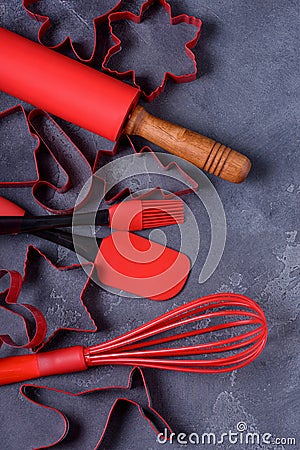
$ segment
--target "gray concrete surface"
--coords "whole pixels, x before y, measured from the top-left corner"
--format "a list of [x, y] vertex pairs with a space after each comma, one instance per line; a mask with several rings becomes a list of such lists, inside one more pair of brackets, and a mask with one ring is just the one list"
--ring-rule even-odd
[[[146, 108], [157, 115], [224, 142], [231, 147], [246, 153], [253, 162], [253, 168], [246, 183], [235, 185], [210, 177], [223, 203], [227, 219], [227, 241], [222, 259], [216, 271], [206, 283], [198, 285], [198, 276], [209, 247], [208, 217], [192, 195], [185, 199], [199, 221], [203, 246], [184, 289], [176, 298], [164, 303], [130, 299], [107, 293], [96, 286], [89, 286], [84, 296], [84, 301], [99, 327], [99, 334], [68, 332], [61, 332], [47, 348], [103, 341], [150, 319], [179, 304], [209, 293], [225, 291], [244, 293], [257, 301], [265, 311], [269, 326], [269, 339], [263, 354], [253, 363], [240, 371], [221, 375], [178, 374], [146, 370], [145, 374], [155, 407], [170, 424], [176, 433], [211, 432], [219, 437], [243, 421], [250, 432], [272, 434], [272, 444], [234, 444], [227, 441], [214, 447], [226, 450], [273, 450], [299, 448], [299, 259], [300, 253], [299, 230], [299, 2], [292, 0], [212, 1], [172, 0], [173, 14], [186, 13], [200, 17], [203, 21], [202, 35], [195, 51], [200, 73], [195, 82], [179, 85], [169, 82], [163, 94]], [[30, 256], [33, 269], [22, 300], [27, 296], [45, 312], [53, 327], [73, 324], [74, 328], [92, 329], [90, 319], [78, 300], [85, 275], [55, 271], [32, 252]], [[50, 444], [61, 433], [62, 423], [53, 411], [41, 409], [23, 399], [16, 385], [0, 388], [0, 410], [1, 450], [25, 450]], [[157, 81], [164, 69], [171, 67], [180, 73], [190, 69], [190, 63], [178, 53], [178, 46], [188, 35], [187, 27], [179, 27], [177, 38], [165, 32], [167, 24], [157, 16], [156, 29], [136, 34], [126, 62], [135, 64], [148, 87]], [[64, 397], [58, 404], [71, 418], [71, 435], [59, 448], [93, 450], [102, 430], [103, 420], [117, 395], [112, 393], [73, 403]], [[29, 179], [34, 173], [33, 146], [21, 117], [0, 121], [0, 180]], [[127, 450], [182, 448], [177, 444], [158, 444], [154, 434], [134, 407], [119, 407], [101, 448]], [[44, 0], [34, 7], [52, 16], [59, 24], [49, 38], [53, 44], [63, 36], [68, 27], [72, 27], [72, 37], [80, 43], [84, 56], [91, 52], [92, 22], [96, 2], [48, 2]], [[75, 263], [76, 258], [63, 249], [28, 235], [0, 238], [0, 263], [2, 267], [23, 271], [27, 245], [34, 244], [59, 266]], [[126, 385], [130, 369], [105, 367], [84, 373], [38, 380], [39, 384], [75, 392], [110, 385]], [[20, 0], [0, 1], [0, 25], [35, 40], [39, 25], [26, 15]], [[92, 163], [99, 148], [112, 148], [107, 142], [65, 122], [59, 121]], [[0, 194], [17, 202], [33, 213], [42, 212], [34, 201], [30, 188], [0, 188]], [[107, 28], [102, 24], [99, 30], [97, 68], [107, 45]], [[0, 92], [0, 111], [16, 105], [18, 100]], [[18, 324], [7, 324], [4, 315], [0, 322], [0, 333], [10, 329], [21, 339]], [[296, 438], [296, 444], [292, 445], [275, 443], [274, 438]], [[167, 234], [171, 246], [177, 246], [177, 234], [170, 229]], [[123, 7], [135, 11], [142, 1], [124, 2]], [[145, 394], [138, 389], [130, 394], [145, 403]], [[2, 347], [0, 356], [17, 354], [10, 349]], [[117, 58], [113, 63], [123, 68], [124, 60]], [[206, 450], [214, 445], [198, 445]], [[198, 448], [190, 443], [185, 448]], [[25, 105], [27, 112], [33, 108]]]

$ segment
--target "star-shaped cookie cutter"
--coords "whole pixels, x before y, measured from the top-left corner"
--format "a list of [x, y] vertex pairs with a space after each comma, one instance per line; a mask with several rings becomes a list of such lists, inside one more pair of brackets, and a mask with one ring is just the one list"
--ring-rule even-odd
[[[47, 311], [43, 313], [40, 308], [30, 303], [30, 298], [24, 303], [18, 303], [23, 284], [25, 285], [28, 277], [28, 273], [32, 264], [32, 258], [36, 255], [40, 257], [56, 271], [63, 272], [75, 269], [81, 270], [81, 264], [73, 264], [68, 266], [58, 267], [37, 248], [30, 244], [27, 249], [26, 259], [24, 265], [24, 278], [19, 272], [6, 270], [4, 269], [0, 270], [0, 279], [9, 274], [9, 287], [0, 293], [0, 315], [2, 310], [8, 311], [13, 314], [20, 317], [23, 321], [25, 330], [27, 336], [27, 340], [26, 344], [17, 344], [8, 334], [0, 335], [0, 348], [3, 342], [9, 346], [16, 348], [30, 349], [35, 352], [42, 349], [61, 331], [92, 332], [96, 332], [98, 328], [84, 302], [83, 298], [89, 283], [89, 279], [84, 280], [84, 285], [79, 296], [79, 300], [91, 324], [91, 328], [83, 328], [75, 327], [73, 323], [66, 324], [58, 326], [54, 330], [50, 330], [47, 321]], [[33, 318], [34, 325], [29, 321], [20, 313], [8, 307], [11, 305], [15, 305], [28, 311]], [[52, 304], [47, 304], [48, 310]]]
[[[82, 311], [86, 313], [87, 318], [91, 325], [90, 328], [75, 327], [70, 318], [69, 324], [58, 325], [56, 329], [50, 330], [48, 325], [48, 333], [45, 333], [43, 341], [39, 344], [31, 347], [34, 352], [42, 350], [56, 335], [62, 331], [74, 331], [82, 333], [97, 332], [98, 328], [83, 299], [89, 283], [89, 278], [85, 279], [83, 274], [84, 281], [82, 281], [83, 287], [78, 295], [78, 299], [82, 307]], [[82, 268], [80, 263], [64, 266], [58, 266], [51, 261], [46, 255], [36, 247], [32, 245], [29, 245], [27, 250], [26, 259], [24, 265], [24, 277], [23, 281], [26, 283], [26, 281], [29, 276], [30, 269], [33, 264], [33, 258], [42, 258], [50, 268], [62, 274], [66, 272], [78, 269], [80, 273]], [[47, 321], [47, 311], [52, 307], [51, 303], [47, 302], [47, 309], [43, 314]], [[67, 293], [68, 297], [71, 294]], [[70, 303], [67, 304], [70, 308]], [[89, 263], [85, 264], [89, 266]], [[91, 262], [90, 265], [92, 267]]]

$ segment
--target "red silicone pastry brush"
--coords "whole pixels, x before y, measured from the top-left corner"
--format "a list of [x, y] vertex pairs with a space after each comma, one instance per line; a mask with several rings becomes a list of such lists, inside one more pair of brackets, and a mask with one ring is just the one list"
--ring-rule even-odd
[[131, 200], [120, 203], [105, 209], [89, 213], [76, 212], [76, 220], [74, 223], [72, 214], [55, 216], [57, 215], [30, 216], [24, 211], [23, 216], [15, 216], [6, 200], [0, 197], [0, 234], [11, 234], [32, 232], [60, 227], [69, 227], [73, 225], [96, 225], [109, 226], [114, 229], [135, 231], [149, 228], [153, 228], [182, 223], [184, 222], [184, 206], [182, 200]]
[[265, 346], [267, 338], [267, 325], [265, 316], [259, 305], [249, 298], [242, 295], [229, 293], [223, 293], [203, 297], [176, 308], [157, 318], [137, 328], [107, 342], [89, 347], [76, 346], [32, 355], [18, 356], [0, 359], [0, 385], [13, 383], [44, 376], [61, 374], [85, 370], [92, 366], [115, 365], [137, 366], [184, 372], [211, 373], [227, 372], [238, 369], [250, 363], [259, 356]]

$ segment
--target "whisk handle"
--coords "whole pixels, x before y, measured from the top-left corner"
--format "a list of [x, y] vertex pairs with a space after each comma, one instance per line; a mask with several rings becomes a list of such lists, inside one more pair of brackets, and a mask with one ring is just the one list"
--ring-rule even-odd
[[87, 370], [87, 365], [84, 356], [84, 347], [80, 346], [71, 347], [38, 354], [15, 356], [0, 359], [0, 385], [4, 385], [23, 381], [46, 376], [82, 371]]

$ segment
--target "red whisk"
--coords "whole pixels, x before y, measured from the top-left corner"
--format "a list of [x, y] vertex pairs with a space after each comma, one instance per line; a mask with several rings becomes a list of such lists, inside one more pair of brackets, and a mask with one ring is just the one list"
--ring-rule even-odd
[[[250, 363], [262, 352], [267, 340], [267, 325], [265, 316], [258, 304], [243, 295], [227, 293], [207, 296], [193, 301], [179, 307], [121, 336], [101, 344], [89, 347], [76, 346], [38, 354], [4, 358], [0, 359], [0, 385], [26, 380], [43, 376], [73, 372], [85, 370], [91, 366], [108, 365], [122, 365], [146, 367], [185, 372], [210, 373], [225, 372], [238, 369]], [[179, 340], [210, 336], [209, 342], [200, 342], [192, 345], [172, 346], [172, 342], [178, 344]], [[219, 332], [231, 333], [229, 337], [218, 336]], [[190, 327], [187, 331], [177, 332], [181, 327]], [[193, 358], [201, 354], [202, 358]], [[233, 336], [235, 330], [240, 332]]]

